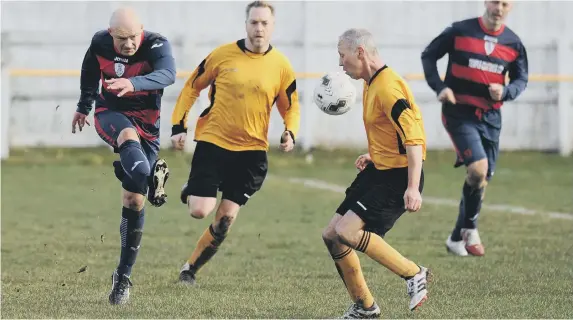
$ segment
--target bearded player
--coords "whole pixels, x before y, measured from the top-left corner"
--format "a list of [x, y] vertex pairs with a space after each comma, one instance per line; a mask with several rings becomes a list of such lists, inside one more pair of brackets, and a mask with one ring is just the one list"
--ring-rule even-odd
[[189, 78], [180, 94], [172, 116], [172, 142], [176, 149], [183, 149], [186, 137], [188, 112], [202, 90], [209, 87], [210, 104], [200, 115], [195, 128], [196, 149], [193, 156], [189, 178], [181, 193], [181, 201], [188, 206], [188, 211], [193, 218], [201, 219], [206, 217], [216, 208], [218, 191], [222, 192], [221, 201], [217, 209], [213, 223], [204, 231], [191, 255], [182, 267], [179, 277], [180, 281], [187, 284], [195, 283], [197, 273], [215, 254], [225, 239], [240, 209], [261, 188], [267, 173], [267, 152], [269, 145], [267, 138], [271, 111], [275, 102], [286, 126], [281, 137], [280, 149], [286, 152], [292, 150], [299, 127], [300, 115], [295, 75], [289, 60], [269, 43], [275, 25], [274, 6], [264, 1], [255, 1], [246, 6], [246, 38], [218, 47], [203, 60]]

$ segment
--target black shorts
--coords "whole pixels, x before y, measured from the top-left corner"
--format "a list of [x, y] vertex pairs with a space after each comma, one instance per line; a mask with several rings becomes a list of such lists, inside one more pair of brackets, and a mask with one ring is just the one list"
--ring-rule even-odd
[[[376, 233], [382, 237], [391, 229], [399, 217], [406, 211], [403, 198], [408, 184], [408, 168], [401, 168], [385, 170], [377, 170], [371, 162], [365, 169], [360, 172], [347, 190], [345, 198], [336, 211], [337, 214], [343, 215], [350, 210], [357, 214], [365, 223], [365, 230]], [[424, 174], [422, 170], [419, 189], [422, 193], [424, 182]]]
[[201, 197], [216, 197], [218, 191], [222, 191], [222, 199], [226, 199], [234, 202], [242, 206], [261, 188], [266, 176], [268, 168], [267, 154], [266, 151], [231, 151], [208, 142], [198, 141], [196, 147], [193, 157], [191, 167], [188, 183], [188, 194]]

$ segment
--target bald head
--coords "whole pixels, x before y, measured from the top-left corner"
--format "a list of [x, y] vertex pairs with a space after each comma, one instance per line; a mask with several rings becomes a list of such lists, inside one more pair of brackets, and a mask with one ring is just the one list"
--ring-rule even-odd
[[133, 9], [128, 7], [124, 7], [114, 11], [110, 19], [109, 31], [113, 38], [115, 47], [122, 54], [128, 56], [135, 54], [141, 42], [141, 35], [143, 31], [143, 26], [140, 21], [139, 18]]
[[136, 13], [132, 8], [128, 7], [124, 7], [118, 9], [113, 12], [110, 21], [110, 28], [115, 28], [136, 25], [141, 24], [139, 18]]

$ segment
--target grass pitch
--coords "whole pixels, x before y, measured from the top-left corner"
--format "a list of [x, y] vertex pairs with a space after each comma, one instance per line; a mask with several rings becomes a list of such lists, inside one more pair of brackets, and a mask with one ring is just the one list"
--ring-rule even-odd
[[[203, 220], [191, 219], [178, 199], [179, 189], [188, 176], [190, 155], [162, 152], [172, 170], [168, 186], [169, 202], [162, 208], [147, 207], [143, 242], [132, 277], [134, 283], [130, 303], [124, 306], [110, 306], [107, 301], [111, 275], [119, 257], [119, 226], [121, 211], [120, 185], [114, 176], [111, 161], [115, 156], [106, 149], [53, 150], [14, 150], [11, 159], [2, 163], [2, 241], [1, 245], [2, 279], [2, 318], [338, 318], [351, 302], [321, 239], [321, 232], [342, 199], [343, 194], [303, 186], [286, 180], [293, 177], [319, 179], [346, 187], [357, 173], [352, 164], [359, 151], [314, 152], [314, 163], [306, 163], [304, 155], [272, 153], [270, 157], [270, 178], [242, 211], [219, 252], [199, 273], [197, 287], [187, 287], [176, 283], [179, 269], [191, 252], [199, 236], [212, 220], [213, 216]], [[431, 297], [418, 313], [408, 312], [405, 282], [360, 253], [365, 276], [385, 318], [573, 318], [573, 220], [553, 219], [543, 212], [573, 212], [573, 159], [538, 153], [502, 153], [496, 174], [486, 193], [486, 203], [525, 207], [541, 213], [533, 215], [521, 215], [484, 209], [480, 218], [480, 232], [487, 251], [484, 258], [456, 258], [445, 253], [444, 242], [455, 221], [458, 212], [454, 206], [425, 204], [418, 214], [405, 214], [385, 239], [404, 255], [434, 271], [435, 279], [429, 288]], [[465, 171], [453, 168], [453, 152], [430, 152], [425, 166], [426, 182], [424, 196], [458, 200]]]

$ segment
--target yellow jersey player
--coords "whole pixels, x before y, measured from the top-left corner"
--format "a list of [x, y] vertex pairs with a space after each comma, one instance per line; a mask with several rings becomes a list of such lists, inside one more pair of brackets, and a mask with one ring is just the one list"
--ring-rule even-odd
[[323, 232], [323, 238], [338, 271], [353, 301], [343, 318], [371, 318], [380, 316], [380, 310], [368, 288], [355, 250], [361, 251], [407, 281], [407, 293], [410, 297], [409, 309], [414, 310], [427, 299], [427, 281], [429, 270], [407, 259], [382, 239], [406, 210], [415, 212], [420, 209], [422, 201], [421, 194], [424, 182], [422, 165], [426, 155], [426, 140], [421, 113], [406, 82], [391, 68], [384, 64], [379, 55], [371, 33], [362, 29], [349, 29], [340, 36], [338, 47], [340, 58], [340, 65], [351, 78], [364, 80], [363, 107], [363, 117], [368, 143], [368, 153], [358, 157], [355, 164], [360, 171], [346, 192], [346, 196], [327, 227]]
[[275, 102], [285, 124], [285, 129], [281, 137], [280, 149], [287, 152], [293, 149], [300, 123], [300, 114], [295, 74], [288, 59], [269, 43], [275, 23], [273, 6], [263, 1], [254, 1], [246, 7], [246, 26], [247, 38], [216, 48], [201, 62], [187, 81], [178, 99], [172, 117], [172, 143], [176, 149], [182, 149], [185, 143], [187, 114], [202, 90], [209, 86], [210, 106], [200, 114], [195, 130], [196, 149], [193, 156], [189, 178], [181, 193], [181, 201], [188, 205], [190, 215], [200, 220], [211, 213], [216, 206], [218, 190], [222, 192], [222, 199], [213, 222], [200, 238], [195, 249], [180, 271], [179, 280], [187, 284], [194, 284], [197, 272], [216, 252], [226, 236], [241, 207], [260, 189], [267, 174], [267, 152], [269, 144], [267, 139], [271, 110]]

